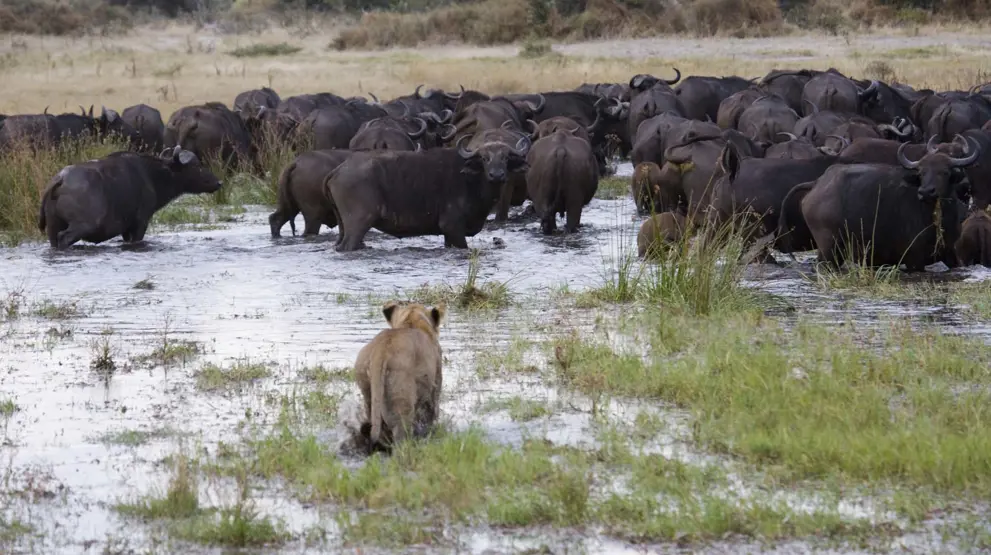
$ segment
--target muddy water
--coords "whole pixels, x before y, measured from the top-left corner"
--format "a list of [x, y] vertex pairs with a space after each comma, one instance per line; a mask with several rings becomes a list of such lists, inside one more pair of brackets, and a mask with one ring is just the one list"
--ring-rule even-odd
[[[176, 451], [176, 438], [167, 434], [136, 447], [106, 444], [102, 437], [123, 430], [172, 431], [211, 454], [218, 441], [236, 442], [241, 422], [265, 423], [278, 414], [267, 399], [289, 393], [302, 381], [297, 372], [305, 366], [344, 367], [351, 365], [359, 348], [383, 327], [380, 303], [425, 283], [462, 283], [468, 268], [468, 253], [444, 248], [440, 236], [399, 240], [371, 231], [363, 251], [339, 254], [333, 250], [334, 231], [312, 240], [288, 237], [273, 241], [268, 235], [267, 210], [255, 207], [225, 229], [172, 231], [155, 230], [142, 248], [124, 249], [116, 242], [55, 253], [38, 243], [0, 251], [0, 299], [21, 298], [26, 313], [43, 301], [76, 302], [82, 316], [59, 322], [27, 314], [0, 324], [0, 398], [12, 398], [20, 409], [6, 423], [0, 467], [14, 476], [10, 484], [38, 491], [41, 502], [17, 502], [0, 508], [30, 522], [42, 535], [24, 549], [47, 553], [77, 553], [89, 545], [142, 549], [154, 545], [153, 530], [118, 518], [111, 505], [165, 488], [162, 458]], [[525, 437], [542, 436], [558, 444], [593, 446], [595, 439], [586, 399], [569, 397], [534, 376], [479, 378], [480, 352], [502, 350], [528, 336], [536, 324], [548, 333], [571, 328], [593, 329], [597, 315], [555, 308], [550, 298], [565, 287], [573, 291], [600, 284], [617, 254], [634, 249], [637, 220], [630, 200], [594, 200], [583, 214], [584, 229], [576, 236], [543, 237], [536, 222], [517, 221], [488, 229], [468, 241], [481, 252], [480, 280], [508, 281], [516, 306], [478, 322], [454, 311], [441, 335], [446, 359], [443, 416], [454, 428], [474, 423], [499, 442], [517, 446]], [[826, 317], [872, 319], [883, 313], [918, 315], [949, 310], [894, 303], [852, 304], [818, 293], [803, 276], [799, 270], [765, 266], [753, 268], [753, 281], [798, 303], [802, 299]], [[547, 530], [508, 532], [480, 529], [460, 537], [461, 547], [467, 552], [512, 551], [548, 544], [609, 553], [642, 552], [590, 533], [576, 537]], [[228, 364], [239, 359], [269, 363], [274, 375], [254, 387], [227, 394], [203, 394], [194, 387], [193, 371], [205, 362]], [[262, 513], [284, 519], [293, 533], [301, 534], [318, 523], [334, 534], [333, 518], [289, 500], [275, 489], [257, 492]], [[632, 421], [641, 410], [660, 411], [672, 425], [654, 449], [669, 456], [703, 460], [684, 443], [685, 415], [657, 407], [612, 403], [609, 408], [612, 418]], [[479, 406], [492, 399], [514, 396], [574, 407], [528, 423], [513, 422], [504, 411], [481, 414]], [[166, 369], [140, 363], [165, 338], [200, 342], [206, 352], [191, 363]], [[109, 342], [118, 369], [108, 382], [90, 368], [100, 341]], [[201, 483], [202, 498], [215, 506], [234, 501], [231, 483]], [[348, 383], [329, 386], [346, 396], [340, 408], [346, 423], [355, 409], [355, 395]], [[321, 438], [332, 445], [342, 441], [348, 432], [342, 424]], [[523, 363], [541, 364], [545, 354], [531, 348], [522, 354]], [[154, 289], [135, 289], [141, 280], [151, 280]], [[981, 278], [981, 272], [963, 272], [960, 277]], [[301, 544], [282, 551], [304, 551]]]

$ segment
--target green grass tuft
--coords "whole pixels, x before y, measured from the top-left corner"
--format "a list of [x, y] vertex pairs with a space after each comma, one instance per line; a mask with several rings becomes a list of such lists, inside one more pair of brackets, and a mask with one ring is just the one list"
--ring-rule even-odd
[[211, 392], [235, 390], [239, 390], [271, 375], [270, 371], [265, 364], [252, 362], [247, 359], [240, 359], [228, 366], [221, 366], [211, 363], [206, 364], [195, 373], [197, 387], [204, 391]]
[[284, 42], [268, 44], [260, 43], [247, 46], [239, 47], [229, 52], [229, 54], [235, 57], [256, 57], [292, 55], [301, 51], [302, 47], [292, 45]]

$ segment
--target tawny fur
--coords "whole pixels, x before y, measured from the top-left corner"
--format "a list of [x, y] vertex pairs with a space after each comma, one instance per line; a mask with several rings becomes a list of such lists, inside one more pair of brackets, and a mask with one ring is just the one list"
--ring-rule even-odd
[[964, 266], [978, 264], [991, 268], [991, 216], [983, 210], [976, 210], [969, 215], [962, 225], [960, 236], [954, 246], [959, 263]]
[[642, 213], [650, 213], [654, 207], [654, 204], [660, 193], [661, 169], [655, 162], [642, 162], [635, 167], [631, 183], [632, 194], [638, 210]]
[[366, 422], [362, 425], [362, 435], [367, 433], [370, 444], [391, 446], [415, 433], [419, 435], [425, 433], [435, 421], [439, 411], [439, 402], [442, 389], [442, 357], [438, 329], [445, 312], [444, 305], [430, 309], [418, 303], [401, 304], [391, 300], [383, 306], [383, 313], [391, 328], [382, 331], [359, 352], [355, 366], [355, 378], [360, 388], [364, 401]]
[[652, 216], [643, 223], [637, 236], [638, 254], [641, 257], [656, 255], [657, 250], [667, 244], [674, 244], [681, 240], [685, 227], [685, 217], [675, 212], [665, 212]]

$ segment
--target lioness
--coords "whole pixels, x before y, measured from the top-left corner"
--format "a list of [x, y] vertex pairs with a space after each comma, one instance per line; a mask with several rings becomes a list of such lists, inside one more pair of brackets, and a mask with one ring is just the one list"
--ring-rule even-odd
[[438, 328], [446, 311], [443, 305], [430, 309], [418, 303], [401, 304], [392, 300], [383, 306], [383, 313], [391, 328], [382, 331], [359, 352], [355, 366], [355, 377], [364, 398], [366, 420], [361, 427], [361, 434], [368, 437], [371, 446], [390, 445], [400, 442], [411, 433], [423, 434], [432, 424], [437, 416], [442, 385], [442, 354], [438, 339]]

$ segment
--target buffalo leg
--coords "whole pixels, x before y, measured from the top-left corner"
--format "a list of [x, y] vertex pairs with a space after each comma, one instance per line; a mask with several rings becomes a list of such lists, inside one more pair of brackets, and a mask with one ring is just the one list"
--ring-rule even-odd
[[503, 222], [507, 220], [513, 192], [513, 188], [510, 180], [508, 180], [501, 186], [501, 193], [498, 201], [496, 207], [495, 222]]
[[52, 247], [58, 248], [59, 233], [66, 227], [62, 221], [55, 217], [49, 216], [47, 222], [46, 230], [50, 245]]
[[70, 223], [70, 225], [65, 229], [57, 234], [57, 249], [65, 249], [83, 238], [97, 231], [91, 227], [86, 227], [79, 225], [75, 225]]
[[323, 222], [319, 219], [315, 217], [306, 218], [304, 213], [304, 219], [305, 223], [304, 227], [303, 236], [314, 236], [319, 234], [319, 231]]
[[[295, 214], [291, 217], [284, 213], [281, 209], [278, 209], [269, 216], [269, 220], [272, 238], [276, 238], [280, 237], [281, 228], [288, 222], [295, 218]], [[293, 224], [293, 233], [295, 236], [295, 227]]]
[[568, 198], [565, 228], [568, 233], [576, 233], [581, 225], [580, 223], [583, 204], [582, 199], [577, 193], [571, 193]]
[[347, 229], [347, 234], [343, 236], [343, 241], [337, 245], [336, 250], [340, 252], [344, 252], [356, 250], [361, 248], [364, 236], [373, 225], [374, 221], [374, 216], [370, 215], [359, 215], [351, 217], [352, 221], [341, 220], [341, 225]]
[[445, 247], [450, 247], [464, 249], [468, 248], [466, 237], [462, 234], [450, 233], [445, 235]]

